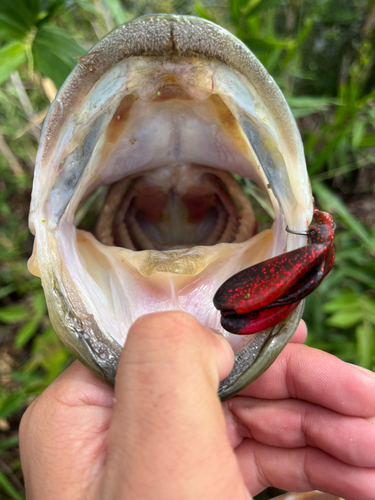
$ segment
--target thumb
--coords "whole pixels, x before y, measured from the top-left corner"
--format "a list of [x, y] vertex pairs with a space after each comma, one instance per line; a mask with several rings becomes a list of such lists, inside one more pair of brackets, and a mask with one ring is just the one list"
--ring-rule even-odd
[[242, 480], [235, 457], [227, 437], [225, 422], [217, 392], [219, 380], [228, 374], [233, 364], [233, 354], [226, 340], [210, 332], [188, 314], [179, 312], [168, 312], [144, 316], [137, 321], [130, 330], [119, 364], [116, 380], [114, 412], [109, 432], [107, 462], [100, 488], [101, 492], [100, 498], [111, 499], [143, 500], [198, 499], [212, 500], [236, 498], [249, 498]]

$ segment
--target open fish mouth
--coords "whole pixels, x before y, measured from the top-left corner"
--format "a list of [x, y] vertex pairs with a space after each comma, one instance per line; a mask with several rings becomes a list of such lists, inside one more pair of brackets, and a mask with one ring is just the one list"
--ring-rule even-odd
[[[118, 359], [130, 326], [140, 316], [146, 313], [169, 310], [185, 310], [204, 324], [228, 337], [236, 354], [234, 370], [221, 384], [219, 395], [225, 400], [256, 378], [270, 365], [294, 333], [302, 314], [303, 300], [290, 314], [275, 325], [249, 336], [239, 336], [228, 333], [221, 325], [221, 314], [212, 303], [215, 292], [228, 278], [246, 268], [306, 245], [306, 236], [313, 213], [312, 199], [300, 135], [290, 110], [279, 88], [247, 47], [225, 30], [207, 21], [189, 16], [153, 15], [131, 21], [111, 32], [80, 60], [52, 104], [45, 123], [37, 159], [30, 216], [30, 227], [35, 236], [34, 253], [28, 264], [30, 271], [41, 276], [52, 324], [64, 343], [90, 369], [110, 382], [114, 381]], [[270, 228], [258, 233], [256, 219], [250, 202], [231, 173], [256, 183], [263, 191], [274, 214], [274, 220]], [[107, 194], [93, 234], [76, 228], [74, 221], [77, 210], [91, 194], [103, 186], [107, 186]], [[301, 235], [287, 233], [287, 226]]]

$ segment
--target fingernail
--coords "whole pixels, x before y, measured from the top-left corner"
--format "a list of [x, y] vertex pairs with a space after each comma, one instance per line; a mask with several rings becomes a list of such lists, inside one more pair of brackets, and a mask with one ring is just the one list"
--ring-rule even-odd
[[373, 380], [375, 379], [375, 373], [372, 371], [360, 366], [351, 363], [347, 363], [350, 364], [352, 366], [353, 366], [369, 377]]
[[375, 416], [374, 417], [370, 417], [366, 419], [371, 423], [375, 424]]

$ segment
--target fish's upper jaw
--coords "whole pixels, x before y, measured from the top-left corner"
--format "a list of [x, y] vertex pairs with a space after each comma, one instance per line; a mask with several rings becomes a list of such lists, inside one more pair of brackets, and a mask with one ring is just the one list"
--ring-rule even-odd
[[[131, 22], [115, 30], [92, 49], [80, 62], [60, 91], [47, 116], [37, 160], [29, 225], [36, 236], [36, 250], [29, 267], [41, 275], [53, 324], [65, 343], [92, 368], [93, 363], [108, 380], [131, 324], [137, 317], [148, 312], [176, 309], [188, 311], [204, 324], [225, 334], [212, 301], [216, 289], [233, 274], [253, 264], [304, 244], [306, 238], [285, 233], [285, 228], [306, 229], [311, 219], [312, 205], [301, 140], [291, 113], [278, 87], [250, 51], [229, 33], [213, 24], [192, 17], [152, 16]], [[181, 212], [187, 207], [189, 219], [194, 218], [185, 195], [183, 177], [169, 189], [154, 179], [155, 173], [182, 171], [200, 172], [213, 176], [201, 200], [216, 196], [206, 217], [191, 225], [192, 237], [179, 230], [166, 242], [161, 236], [169, 226], [159, 218], [157, 230], [151, 227], [157, 206], [145, 207], [142, 189], [155, 186], [169, 199], [171, 193], [179, 192]], [[254, 225], [241, 223], [241, 209], [236, 215], [229, 206], [237, 201], [232, 194], [229, 205], [217, 199], [220, 188], [230, 194], [231, 177], [228, 171], [255, 182], [266, 192], [275, 215], [273, 227], [254, 236]], [[99, 217], [97, 238], [74, 227], [74, 218], [83, 201], [102, 186], [119, 184], [126, 179], [113, 217]], [[116, 215], [128, 200], [129, 204], [124, 214], [129, 239], [111, 240]], [[218, 220], [223, 208], [228, 220], [239, 219], [230, 237], [220, 239], [228, 224], [218, 233]], [[239, 356], [244, 347], [256, 342], [229, 336]], [[268, 328], [263, 344], [276, 333]], [[106, 206], [110, 212], [113, 206], [112, 198]], [[244, 238], [237, 238], [245, 226]], [[247, 221], [252, 217], [250, 209], [246, 214]], [[175, 215], [171, 208], [166, 216]]]
[[[262, 65], [246, 46], [226, 30], [208, 21], [190, 16], [163, 15], [142, 16], [117, 28], [95, 45], [80, 61], [60, 90], [48, 113], [43, 130], [38, 154], [30, 215], [30, 225], [33, 229], [34, 213], [40, 204], [45, 201], [44, 196], [50, 190], [59, 165], [52, 161], [55, 157], [55, 152], [62, 130], [66, 129], [69, 118], [81, 105], [82, 98], [86, 97], [94, 88], [98, 88], [100, 80], [104, 82], [109, 93], [118, 91], [112, 85], [116, 86], [117, 75], [112, 72], [119, 64], [135, 56], [161, 56], [164, 60], [207, 58], [207, 61], [222, 63], [242, 77], [252, 89], [254, 95], [258, 96], [256, 103], [256, 110], [260, 123], [263, 119], [279, 138], [276, 147], [284, 158], [286, 174], [274, 173], [274, 183], [282, 182], [289, 186], [288, 178], [293, 178], [293, 183], [287, 196], [294, 196], [293, 210], [298, 209], [306, 212], [306, 217], [311, 220], [312, 215], [311, 192], [307, 175], [303, 147], [298, 129], [289, 107], [280, 89]], [[38, 170], [48, 167], [51, 175], [38, 180]], [[212, 90], [212, 85], [217, 86], [217, 79], [208, 72], [211, 83], [206, 89]], [[244, 119], [241, 125], [250, 134], [250, 124]], [[272, 144], [268, 144], [268, 150], [272, 149]], [[227, 80], [229, 87], [231, 82]]]

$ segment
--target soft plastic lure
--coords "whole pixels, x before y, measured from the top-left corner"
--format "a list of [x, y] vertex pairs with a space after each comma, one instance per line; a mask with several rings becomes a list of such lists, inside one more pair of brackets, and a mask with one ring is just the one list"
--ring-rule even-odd
[[309, 245], [300, 248], [267, 260], [243, 270], [230, 278], [219, 288], [214, 298], [214, 306], [221, 311], [221, 325], [229, 332], [239, 334], [252, 334], [274, 326], [289, 315], [297, 307], [298, 303], [316, 289], [323, 279], [332, 269], [334, 261], [334, 247], [333, 243], [335, 226], [330, 214], [315, 209], [312, 221], [306, 234], [310, 241]]

